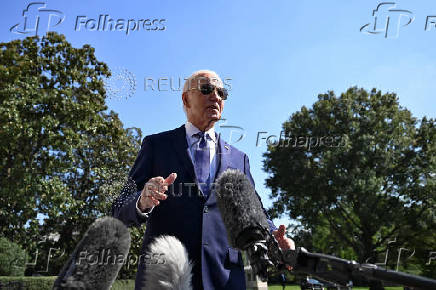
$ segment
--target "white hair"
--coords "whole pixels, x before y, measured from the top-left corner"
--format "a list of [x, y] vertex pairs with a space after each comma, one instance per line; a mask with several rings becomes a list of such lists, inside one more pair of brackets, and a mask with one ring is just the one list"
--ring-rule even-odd
[[[191, 76], [185, 81], [183, 89], [183, 93], [187, 92], [191, 89], [192, 85], [192, 81], [197, 79], [199, 77], [208, 74], [212, 75], [214, 76], [210, 79], [217, 81], [222, 87], [223, 85], [223, 83], [221, 79], [217, 73], [211, 70], [198, 70], [191, 74]], [[187, 111], [185, 106], [183, 103], [183, 109], [185, 113], [185, 115], [187, 115]]]

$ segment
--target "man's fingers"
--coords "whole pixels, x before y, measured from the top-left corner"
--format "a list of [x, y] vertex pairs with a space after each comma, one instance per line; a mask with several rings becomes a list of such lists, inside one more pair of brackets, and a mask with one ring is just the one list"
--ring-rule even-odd
[[281, 240], [282, 238], [279, 234], [278, 230], [273, 231], [272, 233], [274, 237], [277, 241]]
[[281, 236], [284, 236], [285, 235], [286, 227], [284, 225], [280, 225], [278, 230], [278, 234]]
[[157, 190], [160, 186], [161, 183], [163, 179], [162, 177], [153, 177], [155, 178], [151, 178], [145, 185], [146, 190], [148, 191]]
[[164, 178], [160, 176], [156, 177], [154, 177], [149, 180], [148, 183], [152, 183], [159, 184], [163, 182], [164, 180]]
[[170, 185], [173, 184], [173, 183], [177, 177], [177, 174], [176, 173], [172, 173], [164, 180], [164, 184], [166, 185]]
[[155, 206], [159, 204], [161, 202], [158, 200], [163, 200], [167, 199], [167, 195], [165, 193], [168, 189], [168, 185], [172, 184], [177, 177], [177, 173], [172, 173], [165, 179], [160, 176], [154, 177], [150, 179], [149, 180], [145, 185], [145, 189], [143, 192], [144, 197], [149, 200], [149, 203], [151, 203]]
[[167, 195], [158, 191], [154, 189], [148, 191], [148, 195], [145, 195], [155, 199], [164, 200], [167, 198]]
[[150, 180], [146, 185], [146, 187], [147, 191], [151, 192], [155, 192], [158, 191], [159, 193], [163, 193], [167, 191], [168, 190], [168, 186], [163, 183], [163, 177], [161, 180], [162, 182], [160, 182], [156, 180]]
[[156, 199], [152, 197], [150, 198], [152, 202], [154, 205], [155, 206], [156, 206], [160, 203], [159, 200]]
[[286, 228], [284, 225], [280, 225], [279, 229], [272, 232], [279, 245], [280, 248], [283, 249], [288, 249], [295, 250], [295, 244], [293, 240], [285, 236]]
[[275, 238], [277, 239], [281, 239], [283, 238], [285, 234], [286, 228], [284, 225], [280, 225], [278, 230], [276, 230], [272, 232]]
[[148, 189], [151, 192], [155, 192], [164, 193], [168, 190], [168, 186], [160, 184], [158, 185], [153, 184], [149, 186]]

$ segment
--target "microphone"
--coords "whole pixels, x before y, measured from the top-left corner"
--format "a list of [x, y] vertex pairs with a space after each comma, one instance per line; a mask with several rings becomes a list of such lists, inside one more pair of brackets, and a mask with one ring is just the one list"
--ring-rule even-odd
[[88, 229], [81, 240], [77, 245], [69, 259], [62, 269], [54, 284], [53, 289], [110, 289], [126, 259], [130, 246], [131, 239], [129, 231], [125, 225], [118, 219], [110, 217], [103, 217], [95, 221]]
[[382, 268], [372, 264], [361, 264], [351, 260], [347, 260], [320, 253], [310, 253], [304, 247], [299, 247], [295, 250], [288, 249], [283, 252], [279, 247], [277, 242], [270, 232], [268, 224], [259, 199], [252, 185], [246, 176], [240, 170], [228, 169], [221, 174], [216, 183], [216, 192], [217, 204], [222, 216], [227, 232], [228, 240], [231, 246], [241, 250], [245, 250], [255, 273], [264, 281], [267, 279], [267, 268], [272, 265], [282, 272], [285, 264], [292, 266], [295, 273], [305, 273], [326, 280], [335, 282], [343, 286], [347, 285], [349, 281], [376, 280], [381, 280], [423, 289], [436, 289], [436, 280]]
[[215, 184], [217, 204], [227, 231], [228, 240], [230, 245], [235, 248], [246, 251], [252, 267], [254, 271], [263, 281], [267, 281], [267, 270], [268, 266], [273, 266], [282, 269], [282, 253], [277, 242], [269, 232], [269, 226], [259, 198], [255, 193], [255, 189], [244, 173], [238, 170], [232, 169], [228, 169], [220, 175]]
[[159, 236], [149, 245], [149, 249], [145, 256], [147, 265], [145, 269], [145, 281], [147, 290], [192, 290], [192, 274], [193, 262], [189, 260], [187, 250], [177, 238], [173, 236]]

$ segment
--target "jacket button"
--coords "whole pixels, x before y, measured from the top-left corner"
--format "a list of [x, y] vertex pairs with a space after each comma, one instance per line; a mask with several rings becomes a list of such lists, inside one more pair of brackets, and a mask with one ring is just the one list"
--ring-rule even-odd
[[204, 209], [204, 213], [208, 213], [208, 206], [205, 206]]

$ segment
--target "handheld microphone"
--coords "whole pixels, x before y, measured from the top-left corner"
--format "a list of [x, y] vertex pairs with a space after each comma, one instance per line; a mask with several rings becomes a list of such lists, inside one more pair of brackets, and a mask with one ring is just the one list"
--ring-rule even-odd
[[267, 277], [267, 266], [275, 266], [279, 271], [283, 270], [285, 264], [292, 266], [295, 273], [302, 273], [312, 275], [328, 281], [333, 281], [345, 286], [352, 280], [381, 280], [422, 289], [436, 289], [436, 280], [428, 278], [390, 270], [384, 269], [372, 264], [361, 264], [351, 260], [347, 260], [324, 254], [316, 253], [311, 253], [302, 247], [297, 247], [296, 251], [288, 249], [282, 252], [277, 242], [270, 232], [261, 204], [252, 185], [245, 175], [238, 170], [227, 169], [217, 180], [216, 189], [217, 204], [220, 210], [227, 232], [229, 242], [231, 246], [246, 251], [255, 274], [265, 281]]
[[54, 284], [53, 289], [109, 289], [116, 278], [119, 271], [125, 262], [126, 257], [129, 251], [131, 239], [130, 234], [127, 228], [120, 220], [110, 217], [105, 217], [96, 220], [88, 229], [81, 240], [77, 245], [71, 256], [62, 269]]
[[187, 250], [177, 238], [173, 236], [159, 236], [150, 244], [146, 256], [146, 261], [145, 276], [146, 290], [192, 290], [192, 273], [193, 263], [189, 260]]
[[260, 201], [256, 194], [254, 188], [243, 172], [233, 169], [228, 169], [221, 174], [216, 183], [216, 193], [217, 205], [221, 213], [222, 218], [227, 231], [228, 240], [231, 246], [240, 250], [245, 250], [247, 254], [254, 271], [263, 281], [267, 281], [267, 270], [268, 266], [274, 266], [283, 267], [282, 262], [282, 254], [277, 242], [269, 232], [269, 226]]

